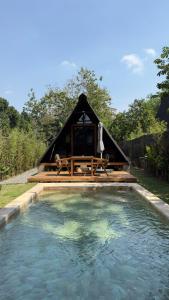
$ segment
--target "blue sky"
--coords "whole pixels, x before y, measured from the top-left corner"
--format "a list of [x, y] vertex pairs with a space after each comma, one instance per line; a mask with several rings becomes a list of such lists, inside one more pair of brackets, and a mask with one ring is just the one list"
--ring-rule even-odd
[[61, 87], [78, 71], [81, 66], [94, 70], [98, 76], [103, 75], [103, 84], [109, 91], [112, 98], [112, 106], [122, 111], [136, 98], [140, 98], [156, 91], [156, 84], [159, 79], [156, 75], [157, 71], [153, 61], [161, 52], [163, 46], [169, 45], [169, 21], [168, 17], [169, 5], [169, 0], [156, 1], [152, 0], [106, 0], [102, 1], [98, 0], [17, 0], [0, 0], [0, 96], [6, 98], [12, 105], [21, 110], [26, 100], [29, 91], [32, 87], [38, 97], [42, 96], [48, 85], [53, 85]]

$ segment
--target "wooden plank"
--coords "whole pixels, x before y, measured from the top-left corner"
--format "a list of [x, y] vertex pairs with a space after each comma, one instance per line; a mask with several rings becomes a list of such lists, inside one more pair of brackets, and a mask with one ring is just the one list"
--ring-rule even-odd
[[75, 161], [71, 160], [71, 176], [73, 176], [74, 168], [74, 162]]
[[110, 162], [109, 161], [108, 166], [121, 166], [130, 165], [126, 162]]
[[87, 175], [79, 176], [72, 176], [66, 175], [66, 173], [65, 171], [64, 173], [65, 175], [61, 175], [57, 176], [57, 172], [43, 172], [38, 174], [34, 176], [29, 177], [28, 180], [30, 182], [135, 182], [137, 181], [135, 177], [129, 173], [124, 171], [115, 171], [108, 175], [108, 176], [104, 174], [92, 176], [85, 176]]
[[57, 163], [44, 163], [40, 164], [40, 166], [43, 165], [44, 167], [47, 166], [57, 166]]
[[[74, 157], [75, 161], [76, 159], [79, 160], [79, 162], [76, 162], [73, 164], [79, 165], [81, 163], [83, 164], [83, 162], [80, 162], [81, 161], [89, 160], [93, 158], [91, 157], [87, 157], [88, 156], [84, 157]], [[110, 166], [114, 166], [118, 165], [116, 166], [121, 166], [128, 165], [128, 163], [126, 162], [108, 162], [109, 167]], [[43, 163], [39, 165], [41, 165], [49, 167], [50, 166], [57, 166], [57, 164], [53, 162], [54, 163]], [[70, 159], [71, 159], [71, 157], [67, 158]], [[88, 163], [87, 161], [86, 163]]]
[[82, 178], [78, 177], [74, 178], [72, 175], [71, 178], [68, 178], [66, 179], [62, 177], [44, 178], [45, 177], [34, 178], [32, 177], [28, 178], [28, 182], [39, 182], [43, 183], [48, 182], [46, 183], [55, 182], [124, 182], [128, 183], [132, 182], [136, 182], [136, 179], [130, 178], [124, 178], [120, 177], [115, 178], [111, 177], [113, 178], [104, 178], [98, 177], [100, 178], [94, 178], [90, 177], [90, 178], [85, 177]]

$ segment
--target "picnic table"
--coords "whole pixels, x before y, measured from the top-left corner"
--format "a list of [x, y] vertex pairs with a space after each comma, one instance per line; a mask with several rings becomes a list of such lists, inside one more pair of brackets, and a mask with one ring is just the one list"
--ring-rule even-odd
[[75, 175], [74, 174], [75, 167], [80, 166], [86, 166], [91, 168], [90, 170], [91, 176], [93, 176], [95, 172], [97, 167], [100, 166], [104, 165], [107, 161], [106, 159], [102, 159], [97, 157], [91, 156], [73, 156], [66, 158], [69, 162], [70, 161], [71, 172], [71, 176]]
[[69, 172], [70, 176], [73, 176], [78, 173], [77, 168], [79, 167], [83, 169], [84, 168], [88, 168], [88, 172], [87, 173], [92, 176], [95, 175], [96, 171], [98, 168], [102, 168], [106, 174], [106, 167], [108, 163], [108, 160], [103, 158], [99, 158], [94, 156], [70, 156], [68, 157], [63, 157], [56, 162], [47, 163], [43, 163], [40, 165], [40, 169], [41, 171], [46, 167], [58, 167], [58, 162], [60, 162], [60, 168], [58, 172], [58, 176], [60, 172], [65, 166], [66, 166]]

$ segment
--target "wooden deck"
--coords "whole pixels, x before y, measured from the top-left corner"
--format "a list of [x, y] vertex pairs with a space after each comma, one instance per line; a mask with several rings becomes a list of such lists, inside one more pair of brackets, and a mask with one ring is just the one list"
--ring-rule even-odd
[[58, 176], [57, 177], [57, 172], [53, 171], [48, 171], [50, 172], [41, 172], [35, 175], [28, 178], [28, 182], [127, 182], [136, 182], [137, 180], [135, 177], [128, 172], [124, 171], [112, 171], [114, 172], [108, 174], [108, 176], [105, 174], [98, 174], [94, 176], [84, 175], [78, 174], [73, 176], [69, 176], [67, 172], [63, 172]]

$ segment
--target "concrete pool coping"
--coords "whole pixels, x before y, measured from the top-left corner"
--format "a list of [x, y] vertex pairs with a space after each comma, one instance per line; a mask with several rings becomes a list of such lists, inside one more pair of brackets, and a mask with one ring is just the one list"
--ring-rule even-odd
[[25, 210], [33, 201], [37, 199], [38, 195], [44, 191], [49, 190], [55, 190], [60, 187], [65, 188], [71, 187], [76, 188], [100, 187], [106, 187], [106, 186], [118, 188], [128, 188], [132, 190], [138, 194], [148, 202], [152, 206], [163, 216], [169, 221], [169, 205], [159, 198], [152, 193], [147, 190], [137, 183], [95, 183], [82, 182], [78, 183], [39, 183], [35, 186], [18, 197], [6, 205], [4, 208], [0, 209], [0, 227], [2, 227], [8, 223], [11, 219], [11, 218], [15, 216], [19, 213]]

